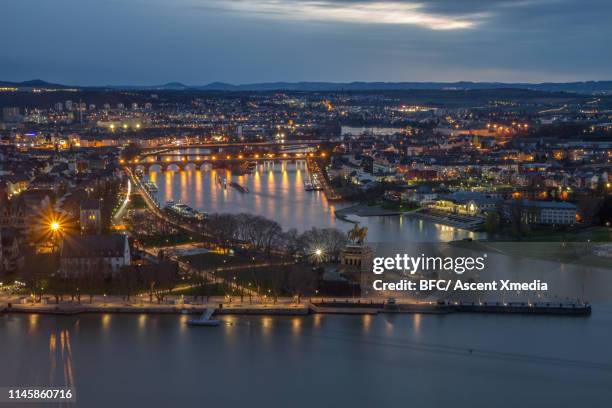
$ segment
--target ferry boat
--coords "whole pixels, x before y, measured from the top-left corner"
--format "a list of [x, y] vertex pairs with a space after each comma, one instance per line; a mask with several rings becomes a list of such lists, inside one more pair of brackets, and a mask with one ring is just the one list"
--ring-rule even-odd
[[304, 182], [305, 191], [314, 191], [314, 187], [313, 187], [312, 183], [308, 182]]
[[207, 218], [208, 214], [205, 212], [200, 212], [195, 210], [189, 206], [185, 204], [181, 203], [174, 203], [174, 201], [167, 201], [165, 208], [169, 211], [173, 212], [178, 215], [187, 218], [202, 220]]
[[198, 318], [190, 319], [186, 322], [190, 326], [219, 326], [220, 322], [219, 320], [212, 320], [211, 317], [214, 313], [214, 309], [205, 309], [201, 316]]

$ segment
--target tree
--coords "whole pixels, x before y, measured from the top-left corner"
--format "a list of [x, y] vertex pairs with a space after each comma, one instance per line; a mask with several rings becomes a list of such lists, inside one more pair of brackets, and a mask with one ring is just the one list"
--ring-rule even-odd
[[99, 293], [103, 280], [103, 276], [101, 270], [92, 270], [83, 274], [80, 278], [81, 287], [83, 292], [89, 296], [89, 303], [92, 303], [94, 294]]
[[56, 278], [53, 275], [59, 270], [59, 259], [57, 254], [42, 254], [30, 253], [26, 255], [23, 270], [23, 275], [26, 286], [34, 296], [35, 300], [40, 302], [44, 293], [45, 293], [49, 290], [50, 282]]
[[280, 238], [283, 248], [284, 252], [290, 257], [294, 257], [298, 256], [302, 251], [299, 240], [300, 236], [297, 229], [293, 228], [282, 234], [284, 235]]
[[577, 204], [579, 213], [582, 219], [582, 221], [585, 225], [589, 225], [594, 223], [602, 208], [603, 200], [598, 198], [587, 197], [583, 197], [579, 199]]
[[203, 303], [205, 297], [206, 295], [207, 303], [210, 294], [209, 281], [207, 274], [202, 271], [201, 268], [196, 269], [191, 267], [189, 278], [190, 283], [194, 286], [194, 300], [198, 300], [197, 299], [199, 295]]
[[288, 265], [286, 268], [287, 272], [286, 277], [286, 285], [292, 296], [297, 297], [297, 303], [300, 303], [302, 295], [306, 292], [313, 289], [316, 284], [316, 275], [312, 273], [312, 269], [303, 265]]
[[218, 246], [227, 250], [226, 245], [235, 240], [238, 230], [238, 224], [235, 216], [230, 214], [213, 214], [209, 219], [206, 225], [207, 230], [210, 235], [215, 238]]
[[127, 301], [130, 301], [130, 297], [135, 294], [139, 286], [139, 267], [124, 266], [120, 269], [118, 278], [119, 282], [119, 288], [122, 295]]
[[510, 204], [509, 213], [509, 217], [512, 228], [513, 233], [517, 239], [523, 237], [521, 236], [528, 232], [528, 224], [530, 219], [530, 215], [528, 210], [521, 200], [512, 200]]
[[178, 278], [178, 264], [175, 262], [164, 262], [154, 265], [149, 265], [142, 267], [143, 280], [149, 290], [149, 298], [151, 302], [154, 296], [159, 304], [160, 304], [175, 286]]
[[600, 209], [598, 216], [599, 219], [602, 224], [608, 226], [612, 225], [612, 195], [609, 195], [604, 201]]

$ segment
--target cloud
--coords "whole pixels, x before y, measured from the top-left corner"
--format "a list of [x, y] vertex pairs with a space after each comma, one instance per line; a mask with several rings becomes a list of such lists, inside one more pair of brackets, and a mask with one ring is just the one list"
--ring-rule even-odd
[[[391, 81], [435, 80], [520, 81], [531, 82], [611, 78], [612, 59], [610, 49], [612, 4], [609, 0], [157, 0], [0, 0], [3, 13], [12, 17], [0, 24], [0, 36], [12, 40], [4, 43], [0, 57], [0, 79], [23, 80], [39, 77], [55, 82], [74, 84], [162, 83], [176, 80], [193, 84], [217, 81], [241, 83], [284, 80], [289, 81], [314, 80], [343, 82], [352, 80]], [[71, 48], [60, 41], [48, 42], [48, 38], [70, 38]], [[35, 30], [22, 30], [25, 19]]]
[[263, 17], [276, 19], [327, 22], [393, 25], [409, 25], [421, 27], [433, 30], [456, 30], [473, 28], [478, 25], [480, 21], [489, 15], [485, 11], [460, 13], [455, 12], [447, 14], [436, 12], [428, 11], [426, 4], [416, 2], [394, 1], [343, 1], [321, 0], [291, 1], [271, 0], [209, 0], [199, 6], [237, 12], [254, 17]]

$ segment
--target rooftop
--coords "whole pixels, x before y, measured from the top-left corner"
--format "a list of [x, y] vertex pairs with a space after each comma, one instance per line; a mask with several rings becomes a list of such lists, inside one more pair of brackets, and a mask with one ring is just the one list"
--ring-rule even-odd
[[126, 235], [86, 235], [84, 236], [78, 236], [66, 237], [63, 242], [61, 250], [61, 258], [80, 258], [103, 257], [122, 257], [128, 243]]

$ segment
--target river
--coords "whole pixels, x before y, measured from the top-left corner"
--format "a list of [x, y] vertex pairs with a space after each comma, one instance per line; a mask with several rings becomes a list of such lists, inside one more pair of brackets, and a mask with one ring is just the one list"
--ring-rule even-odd
[[[162, 204], [170, 200], [187, 204], [198, 210], [214, 213], [235, 213], [244, 212], [258, 214], [277, 221], [284, 229], [295, 228], [301, 231], [314, 227], [333, 227], [346, 231], [353, 227], [352, 223], [337, 219], [334, 214], [335, 210], [348, 206], [351, 203], [329, 203], [322, 191], [304, 191], [304, 181], [309, 179], [305, 161], [300, 161], [296, 163], [277, 163], [269, 162], [258, 165], [254, 173], [246, 175], [232, 175], [229, 171], [212, 169], [206, 165], [200, 170], [190, 167], [185, 171], [173, 171], [159, 172], [159, 167], [154, 167], [147, 177], [158, 185], [158, 199]], [[449, 241], [470, 237], [477, 238], [478, 234], [472, 232], [409, 217], [390, 216], [386, 217], [362, 217], [352, 216], [351, 218], [369, 228], [368, 241], [373, 242], [387, 242], [408, 241], [426, 242]], [[232, 180], [247, 187], [251, 192], [245, 194], [229, 186], [225, 188], [217, 182], [217, 178]]]
[[612, 335], [612, 303], [598, 306], [590, 318], [481, 315], [392, 315], [358, 316], [315, 315], [300, 317], [222, 317], [224, 324], [216, 328], [192, 328], [185, 324], [186, 315], [90, 315], [74, 316], [0, 315], [0, 348], [4, 350], [0, 372], [0, 385], [75, 386], [78, 407], [206, 406], [234, 407], [391, 407], [404, 406], [433, 407], [608, 407], [612, 394], [612, 355], [608, 352]]

